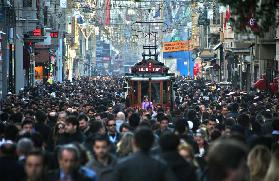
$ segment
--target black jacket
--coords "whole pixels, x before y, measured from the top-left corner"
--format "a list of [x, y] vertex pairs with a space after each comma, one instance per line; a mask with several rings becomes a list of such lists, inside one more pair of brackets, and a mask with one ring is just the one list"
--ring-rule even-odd
[[16, 158], [8, 156], [2, 156], [4, 157], [0, 157], [0, 180], [3, 181], [17, 181], [22, 180], [23, 177], [24, 179], [25, 173], [24, 175], [24, 170], [23, 166], [19, 164]]
[[178, 181], [186, 181], [184, 180], [191, 181], [196, 181], [195, 169], [176, 152], [167, 152], [161, 154], [162, 159], [166, 162], [170, 169], [172, 170], [176, 177]]
[[124, 159], [117, 165], [115, 173], [115, 180], [118, 181], [176, 181], [176, 179], [174, 175], [170, 169], [168, 168], [166, 164], [161, 161], [154, 158], [145, 153], [139, 152], [137, 153], [132, 155], [127, 158]]
[[79, 131], [75, 132], [77, 133], [72, 134], [68, 134], [66, 133], [60, 136], [57, 141], [57, 145], [60, 145], [72, 143], [78, 142], [76, 143], [81, 143], [85, 141], [85, 136]]
[[[58, 170], [50, 172], [49, 172], [46, 177], [46, 181], [60, 181], [60, 171]], [[92, 178], [87, 177], [80, 173], [81, 172], [77, 172], [71, 175], [72, 177], [72, 181], [92, 181]]]
[[40, 133], [43, 138], [45, 143], [47, 143], [49, 138], [51, 137], [52, 131], [51, 133], [51, 128], [45, 124], [43, 123], [35, 123], [35, 130]]
[[90, 160], [86, 166], [91, 169], [95, 171], [97, 175], [98, 180], [101, 181], [108, 181], [113, 180], [114, 174], [114, 170], [117, 163], [117, 161], [115, 157], [111, 155], [109, 155], [109, 158], [108, 165], [104, 165], [97, 161], [96, 159]]

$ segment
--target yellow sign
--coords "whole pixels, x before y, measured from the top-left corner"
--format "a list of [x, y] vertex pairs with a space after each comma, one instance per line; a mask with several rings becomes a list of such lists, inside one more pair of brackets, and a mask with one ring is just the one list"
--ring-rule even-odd
[[191, 40], [187, 40], [189, 41], [181, 41], [171, 42], [167, 42], [163, 43], [163, 52], [171, 52], [182, 51], [186, 51], [193, 50], [193, 47], [191, 43]]

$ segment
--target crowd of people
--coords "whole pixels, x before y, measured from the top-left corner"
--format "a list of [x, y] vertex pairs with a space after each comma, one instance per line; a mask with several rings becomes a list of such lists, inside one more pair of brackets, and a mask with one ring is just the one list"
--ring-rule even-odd
[[163, 106], [155, 103], [146, 109], [128, 107], [129, 103], [125, 97], [123, 90], [124, 79], [115, 77], [94, 77], [56, 84], [47, 84], [26, 88], [16, 95], [9, 93], [6, 99], [1, 103], [0, 124], [0, 180], [7, 181], [109, 181], [242, 181], [279, 181], [279, 173], [277, 169], [279, 165], [279, 107], [278, 96], [268, 92], [253, 90], [242, 92], [229, 86], [221, 86], [217, 84], [208, 84], [203, 80], [187, 80], [181, 77], [177, 78], [175, 84], [174, 103], [172, 111], [166, 111]]

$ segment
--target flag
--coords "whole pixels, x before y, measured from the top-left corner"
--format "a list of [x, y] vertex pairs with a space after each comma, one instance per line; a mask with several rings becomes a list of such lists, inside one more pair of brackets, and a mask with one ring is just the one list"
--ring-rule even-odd
[[227, 5], [226, 14], [224, 24], [224, 28], [226, 28], [227, 23], [229, 20], [231, 16], [231, 11], [230, 13], [229, 5]]
[[160, 7], [155, 13], [155, 16], [153, 18], [161, 17], [160, 16], [160, 9], [161, 11]]
[[260, 30], [259, 25], [258, 27], [257, 21], [254, 17], [250, 17], [248, 22], [248, 26], [250, 27], [253, 32], [259, 32]]
[[110, 0], [106, 0], [106, 4], [105, 11], [106, 9], [105, 13], [106, 11], [105, 21], [105, 25], [108, 26], [110, 25]]
[[128, 9], [127, 7], [125, 14], [125, 20], [127, 21], [131, 21], [130, 16], [128, 13]]

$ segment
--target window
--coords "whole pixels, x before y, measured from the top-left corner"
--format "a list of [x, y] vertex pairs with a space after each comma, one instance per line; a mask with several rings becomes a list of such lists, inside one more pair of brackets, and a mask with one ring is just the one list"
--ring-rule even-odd
[[23, 7], [32, 7], [32, 1], [34, 0], [23, 0]]

